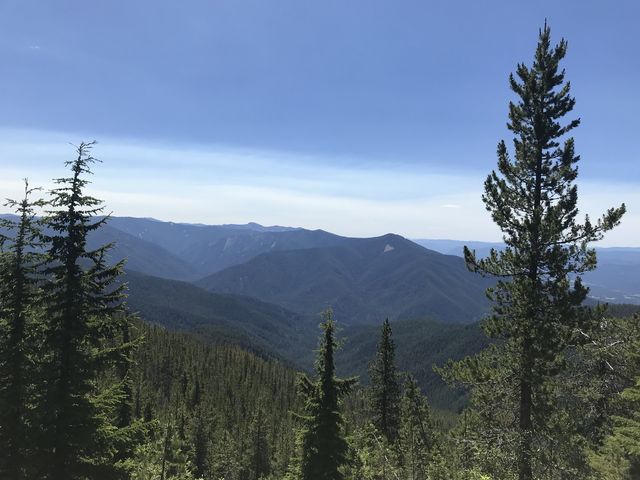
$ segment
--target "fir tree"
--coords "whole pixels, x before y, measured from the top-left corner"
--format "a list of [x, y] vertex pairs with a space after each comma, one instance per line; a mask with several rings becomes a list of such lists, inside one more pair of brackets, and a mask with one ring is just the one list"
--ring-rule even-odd
[[43, 256], [37, 251], [41, 246], [41, 230], [35, 215], [35, 209], [44, 205], [42, 200], [30, 200], [34, 191], [25, 179], [25, 194], [21, 201], [9, 200], [5, 205], [15, 210], [18, 220], [0, 219], [0, 226], [8, 232], [16, 232], [8, 240], [8, 251], [3, 255], [0, 267], [0, 361], [0, 437], [3, 447], [0, 451], [0, 476], [19, 480], [28, 476], [29, 425], [36, 423], [29, 415], [33, 407], [33, 392], [35, 353], [37, 346], [34, 322], [39, 321], [40, 299], [37, 271]]
[[374, 425], [391, 443], [397, 439], [400, 420], [400, 388], [395, 363], [395, 345], [392, 338], [392, 330], [388, 318], [383, 324], [377, 350], [376, 357], [370, 366], [371, 390], [371, 401]]
[[[588, 248], [588, 243], [601, 239], [604, 233], [618, 224], [625, 210], [625, 206], [609, 210], [593, 225], [587, 216], [581, 225], [577, 220], [577, 163], [581, 157], [575, 154], [573, 139], [565, 136], [580, 124], [577, 118], [562, 124], [562, 118], [573, 109], [575, 102], [559, 65], [566, 53], [567, 43], [563, 40], [553, 48], [547, 24], [541, 30], [532, 68], [519, 64], [516, 77], [510, 75], [510, 87], [520, 97], [509, 105], [509, 128], [514, 134], [514, 158], [510, 155], [504, 140], [498, 144], [498, 172], [492, 172], [486, 180], [483, 200], [495, 223], [501, 228], [506, 247], [502, 252], [492, 251], [488, 258], [480, 260], [469, 249], [465, 249], [465, 259], [470, 270], [498, 278], [497, 286], [488, 292], [494, 303], [494, 314], [483, 326], [489, 336], [504, 340], [498, 346], [501, 375], [507, 380], [515, 398], [513, 415], [516, 420], [515, 443], [508, 448], [517, 453], [515, 468], [520, 480], [532, 480], [535, 470], [534, 445], [542, 446], [545, 423], [555, 403], [547, 386], [550, 379], [563, 369], [565, 349], [582, 341], [580, 332], [591, 329], [596, 317], [581, 305], [589, 290], [580, 282], [580, 274], [596, 267], [595, 250]], [[472, 369], [482, 377], [491, 376], [492, 364], [472, 365], [468, 363], [458, 367], [459, 377], [468, 377]]]
[[335, 336], [335, 324], [332, 313], [329, 309], [324, 314], [324, 321], [320, 324], [323, 331], [320, 342], [316, 364], [317, 379], [314, 383], [306, 375], [300, 376], [299, 387], [305, 398], [305, 413], [302, 417], [303, 421], [301, 471], [302, 480], [340, 480], [344, 477], [341, 468], [347, 458], [348, 446], [343, 434], [343, 419], [339, 410], [340, 398], [347, 394], [355, 383], [355, 379], [338, 379], [335, 374], [334, 353], [337, 347]]
[[106, 245], [94, 250], [87, 250], [87, 236], [102, 226], [106, 220], [94, 218], [103, 210], [101, 201], [85, 194], [84, 190], [89, 182], [84, 177], [91, 173], [90, 167], [96, 160], [91, 154], [92, 143], [82, 143], [77, 148], [77, 158], [65, 164], [71, 168], [71, 177], [54, 180], [59, 186], [52, 191], [51, 210], [46, 219], [46, 225], [51, 233], [47, 240], [50, 245], [47, 256], [45, 299], [47, 306], [47, 322], [45, 336], [45, 345], [49, 356], [45, 373], [47, 393], [44, 402], [44, 450], [51, 455], [44, 455], [43, 477], [58, 480], [69, 480], [79, 478], [108, 478], [114, 468], [112, 443], [114, 439], [114, 426], [109, 424], [109, 411], [115, 408], [120, 389], [110, 388], [101, 392], [97, 390], [98, 375], [111, 367], [121, 350], [115, 341], [128, 318], [122, 314], [122, 286], [115, 283], [122, 270], [122, 262], [109, 267], [106, 257], [111, 245]]

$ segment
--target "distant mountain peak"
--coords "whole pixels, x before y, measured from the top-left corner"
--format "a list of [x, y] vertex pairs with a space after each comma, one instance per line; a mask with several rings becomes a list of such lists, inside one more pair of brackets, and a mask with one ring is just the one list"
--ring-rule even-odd
[[264, 226], [258, 223], [254, 222], [250, 222], [246, 224], [224, 224], [220, 226], [227, 228], [242, 229], [257, 231], [260, 232], [281, 232], [301, 230], [303, 229], [300, 227], [289, 227], [276, 225], [270, 226]]

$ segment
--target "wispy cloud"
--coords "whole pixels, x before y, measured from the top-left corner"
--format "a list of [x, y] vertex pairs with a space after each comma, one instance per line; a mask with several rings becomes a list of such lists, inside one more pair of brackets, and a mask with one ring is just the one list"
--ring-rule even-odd
[[[501, 237], [481, 201], [482, 175], [439, 172], [417, 167], [411, 169], [390, 164], [373, 167], [339, 167], [336, 162], [321, 158], [303, 157], [286, 152], [258, 151], [218, 147], [184, 148], [173, 145], [160, 146], [115, 139], [106, 139], [96, 146], [95, 155], [105, 162], [96, 166], [93, 192], [107, 202], [109, 211], [117, 215], [155, 217], [164, 220], [215, 224], [255, 221], [265, 224], [276, 224], [326, 229], [343, 235], [372, 236], [392, 232], [415, 238], [459, 238], [495, 241]], [[76, 136], [34, 132], [0, 132], [0, 196], [19, 196], [22, 188], [21, 178], [29, 176], [31, 183], [51, 187], [50, 179], [64, 174], [63, 162], [74, 154], [68, 142]], [[625, 201], [630, 211], [620, 228], [607, 237], [607, 245], [638, 245], [640, 236], [640, 195], [632, 184], [581, 182], [580, 189], [581, 208], [595, 217], [605, 209]]]

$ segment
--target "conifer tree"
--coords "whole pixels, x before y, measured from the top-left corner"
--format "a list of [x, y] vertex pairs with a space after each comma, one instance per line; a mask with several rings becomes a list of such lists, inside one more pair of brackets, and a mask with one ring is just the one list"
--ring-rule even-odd
[[624, 205], [608, 210], [594, 225], [587, 216], [582, 224], [578, 222], [577, 164], [580, 158], [575, 152], [573, 139], [566, 135], [580, 124], [578, 118], [562, 123], [562, 118], [573, 110], [575, 102], [560, 64], [568, 48], [564, 40], [552, 47], [549, 27], [545, 24], [540, 33], [533, 66], [517, 65], [517, 77], [510, 75], [510, 86], [519, 99], [509, 104], [509, 128], [514, 134], [514, 156], [510, 155], [504, 140], [498, 144], [498, 172], [492, 172], [486, 180], [483, 200], [494, 221], [501, 228], [506, 246], [502, 252], [492, 251], [488, 258], [479, 259], [465, 247], [465, 260], [470, 270], [498, 278], [497, 286], [488, 292], [494, 303], [494, 314], [483, 326], [489, 336], [503, 340], [498, 347], [500, 365], [466, 363], [458, 366], [458, 378], [468, 378], [473, 371], [485, 380], [494, 368], [507, 380], [515, 401], [515, 444], [508, 447], [517, 454], [515, 469], [520, 480], [534, 479], [536, 462], [534, 445], [542, 445], [546, 419], [556, 403], [547, 381], [563, 369], [565, 349], [583, 341], [580, 332], [591, 329], [597, 317], [581, 305], [589, 290], [580, 282], [580, 274], [595, 267], [596, 253], [587, 244], [602, 238], [603, 234], [617, 225], [625, 211]]
[[51, 210], [46, 218], [46, 225], [51, 234], [47, 238], [48, 243], [45, 294], [47, 322], [45, 334], [45, 347], [49, 356], [45, 373], [46, 383], [46, 395], [44, 399], [44, 420], [45, 432], [43, 449], [49, 455], [43, 455], [43, 477], [55, 480], [70, 480], [78, 478], [108, 478], [115, 468], [112, 456], [115, 426], [109, 424], [109, 410], [113, 410], [117, 402], [118, 388], [100, 392], [97, 388], [97, 380], [100, 373], [112, 367], [121, 350], [116, 340], [128, 318], [123, 314], [122, 295], [123, 285], [115, 283], [122, 270], [122, 263], [110, 266], [107, 262], [107, 255], [111, 245], [105, 245], [94, 250], [87, 249], [87, 235], [103, 226], [107, 218], [95, 219], [103, 210], [101, 201], [84, 193], [91, 165], [98, 160], [91, 156], [92, 143], [81, 143], [77, 148], [77, 157], [65, 164], [71, 169], [71, 176], [54, 180], [58, 187], [52, 191]]
[[30, 447], [29, 426], [36, 423], [29, 413], [33, 408], [33, 384], [36, 373], [34, 367], [37, 342], [34, 323], [40, 319], [39, 281], [37, 275], [37, 269], [42, 261], [42, 255], [37, 251], [41, 246], [41, 233], [35, 210], [45, 203], [41, 200], [31, 200], [34, 190], [25, 179], [25, 194], [21, 201], [9, 200], [5, 205], [15, 210], [18, 220], [0, 219], [0, 227], [10, 235], [6, 239], [9, 247], [3, 256], [0, 272], [0, 439], [3, 446], [0, 450], [0, 477], [16, 479], [27, 478], [29, 470], [28, 451]]
[[604, 480], [631, 480], [640, 478], [640, 378], [638, 378], [636, 384], [621, 393], [620, 398], [623, 404], [622, 412], [614, 417], [614, 427], [612, 433], [607, 437], [601, 450], [591, 458], [591, 464]]
[[249, 429], [250, 451], [250, 480], [259, 480], [266, 477], [270, 474], [271, 466], [269, 443], [267, 435], [267, 427], [265, 413], [262, 407], [258, 407], [253, 416]]
[[434, 429], [429, 406], [421, 393], [414, 376], [408, 375], [405, 384], [404, 392], [401, 402], [401, 414], [400, 443], [404, 457], [405, 475], [412, 480], [426, 478], [426, 470], [429, 462], [429, 458], [434, 446]]
[[205, 478], [208, 471], [208, 464], [207, 464], [209, 452], [209, 435], [210, 433], [203, 409], [197, 406], [193, 414], [192, 434], [192, 438], [193, 462], [192, 460], [194, 474], [198, 478]]
[[371, 391], [371, 402], [373, 417], [373, 422], [377, 429], [391, 442], [397, 440], [400, 420], [400, 388], [395, 363], [395, 346], [392, 336], [392, 330], [388, 319], [385, 319], [382, 327], [380, 339], [377, 349], [376, 357], [370, 365]]
[[347, 456], [348, 446], [343, 433], [343, 420], [340, 410], [340, 399], [350, 391], [355, 383], [355, 379], [338, 379], [335, 374], [334, 355], [337, 345], [335, 337], [335, 324], [331, 310], [327, 310], [323, 315], [325, 320], [320, 324], [323, 331], [319, 346], [316, 364], [317, 379], [314, 383], [305, 375], [300, 376], [299, 387], [305, 398], [305, 414], [301, 416], [303, 421], [301, 471], [302, 480], [340, 480], [344, 478], [341, 468]]

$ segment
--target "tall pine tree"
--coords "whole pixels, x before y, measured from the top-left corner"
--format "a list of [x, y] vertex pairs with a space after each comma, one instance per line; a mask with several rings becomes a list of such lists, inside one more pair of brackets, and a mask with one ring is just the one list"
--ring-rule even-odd
[[[581, 332], [591, 329], [596, 317], [581, 305], [589, 290], [580, 282], [580, 274], [596, 267], [595, 250], [588, 248], [588, 243], [601, 239], [604, 233], [618, 224], [625, 210], [624, 206], [608, 210], [594, 225], [587, 216], [582, 224], [578, 222], [577, 164], [580, 158], [575, 152], [573, 139], [565, 136], [580, 124], [578, 119], [562, 122], [562, 118], [573, 109], [575, 103], [563, 70], [559, 66], [567, 50], [567, 43], [563, 40], [556, 46], [551, 45], [550, 30], [546, 24], [541, 31], [532, 67], [518, 64], [517, 77], [510, 75], [510, 85], [519, 100], [510, 103], [508, 128], [514, 133], [514, 156], [510, 155], [504, 140], [498, 144], [498, 172], [492, 172], [485, 182], [484, 204], [501, 230], [507, 247], [502, 251], [492, 251], [488, 258], [478, 259], [472, 251], [465, 249], [465, 260], [470, 270], [499, 278], [496, 287], [488, 292], [494, 303], [494, 314], [483, 326], [489, 336], [503, 340], [498, 345], [501, 374], [508, 382], [514, 398], [515, 444], [508, 447], [517, 454], [514, 467], [520, 480], [535, 479], [536, 465], [541, 463], [536, 456], [544, 442], [545, 423], [556, 402], [547, 381], [563, 369], [566, 349], [582, 341]], [[486, 381], [494, 365], [488, 363], [479, 366], [468, 362], [465, 374], [458, 365], [459, 377], [468, 377], [471, 370], [475, 370], [477, 381]]]
[[97, 160], [91, 156], [92, 143], [82, 143], [77, 148], [77, 158], [66, 163], [72, 176], [55, 180], [58, 185], [51, 193], [51, 210], [45, 220], [49, 231], [46, 274], [48, 279], [45, 289], [47, 323], [45, 335], [45, 348], [49, 355], [45, 375], [47, 392], [44, 401], [44, 448], [42, 477], [57, 480], [96, 478], [109, 478], [115, 475], [113, 439], [117, 427], [109, 423], [121, 392], [111, 388], [106, 391], [98, 391], [98, 376], [114, 365], [120, 353], [118, 339], [128, 318], [122, 314], [122, 284], [115, 283], [122, 270], [122, 262], [112, 266], [106, 262], [110, 244], [90, 251], [87, 246], [87, 236], [104, 224], [106, 218], [96, 218], [103, 210], [101, 201], [84, 193], [91, 165]]
[[36, 422], [30, 415], [33, 410], [33, 384], [36, 373], [34, 367], [37, 344], [35, 323], [40, 320], [41, 306], [37, 270], [43, 259], [38, 250], [41, 246], [41, 233], [35, 210], [45, 203], [41, 200], [31, 200], [34, 191], [25, 179], [25, 194], [21, 201], [9, 200], [5, 205], [13, 209], [17, 215], [17, 219], [0, 219], [0, 228], [6, 231], [7, 252], [3, 255], [0, 275], [0, 436], [3, 446], [0, 450], [0, 477], [16, 479], [29, 478], [28, 455], [32, 440], [29, 436], [29, 428], [33, 429]]
[[306, 375], [300, 377], [299, 387], [305, 398], [305, 413], [303, 417], [301, 472], [302, 480], [340, 480], [344, 478], [341, 468], [345, 462], [349, 448], [343, 433], [343, 418], [340, 412], [340, 399], [350, 391], [355, 383], [355, 379], [338, 379], [335, 374], [334, 355], [337, 345], [335, 337], [335, 322], [330, 309], [324, 313], [324, 321], [320, 324], [323, 331], [319, 346], [316, 364], [317, 380], [312, 382]]
[[397, 439], [400, 421], [400, 386], [395, 364], [395, 346], [392, 336], [391, 326], [387, 317], [383, 324], [375, 358], [370, 365], [371, 393], [371, 403], [374, 425], [391, 443]]

